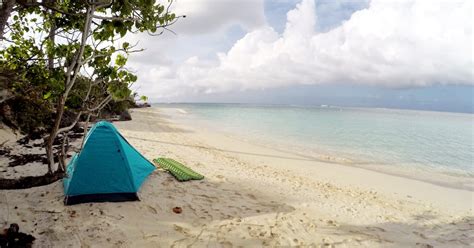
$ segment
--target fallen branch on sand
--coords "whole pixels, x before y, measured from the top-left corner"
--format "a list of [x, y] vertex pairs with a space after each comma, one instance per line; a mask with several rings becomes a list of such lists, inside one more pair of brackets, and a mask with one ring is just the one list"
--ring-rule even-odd
[[38, 176], [30, 176], [17, 178], [9, 179], [0, 178], [0, 188], [1, 190], [8, 189], [23, 189], [41, 186], [48, 185], [57, 181], [63, 178], [66, 175], [63, 173], [55, 173], [53, 174], [49, 174]]

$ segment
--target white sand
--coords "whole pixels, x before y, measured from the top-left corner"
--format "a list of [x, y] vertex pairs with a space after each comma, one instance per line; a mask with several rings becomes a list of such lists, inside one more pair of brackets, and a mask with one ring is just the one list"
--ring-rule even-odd
[[[115, 123], [125, 137], [148, 158], [171, 157], [186, 164], [206, 176], [205, 180], [180, 183], [164, 172], [158, 171], [152, 174], [142, 187], [139, 202], [84, 204], [66, 207], [62, 203], [63, 196], [61, 183], [26, 190], [0, 191], [0, 221], [17, 222], [22, 230], [39, 238], [35, 243], [38, 247], [177, 247], [288, 246], [320, 247], [326, 245], [336, 247], [463, 247], [474, 246], [473, 191], [455, 189], [363, 169], [322, 162], [317, 160], [252, 144], [224, 135], [172, 124], [154, 108], [135, 110], [132, 114], [134, 121]], [[182, 207], [183, 214], [172, 213], [172, 207]]]

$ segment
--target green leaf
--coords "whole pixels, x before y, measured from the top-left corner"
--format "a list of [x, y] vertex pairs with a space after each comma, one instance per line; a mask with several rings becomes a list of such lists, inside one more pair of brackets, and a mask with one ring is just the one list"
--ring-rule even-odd
[[47, 93], [43, 95], [43, 99], [45, 100], [49, 99], [52, 93], [50, 90], [48, 93], [47, 91]]
[[123, 56], [119, 54], [120, 55], [117, 55], [115, 62], [117, 66], [124, 66], [126, 64], [127, 60], [128, 59]]

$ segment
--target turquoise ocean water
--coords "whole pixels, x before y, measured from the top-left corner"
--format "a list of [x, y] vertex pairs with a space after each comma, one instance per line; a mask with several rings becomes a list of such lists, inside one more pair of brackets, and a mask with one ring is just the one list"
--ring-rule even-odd
[[440, 172], [471, 177], [474, 176], [474, 115], [468, 114], [386, 109], [352, 108], [329, 107], [271, 106], [231, 104], [160, 104], [156, 106], [173, 109], [177, 109], [177, 118], [215, 130], [235, 134], [245, 139], [254, 140], [284, 148], [306, 153], [327, 155], [348, 160], [355, 164], [367, 165], [374, 164], [400, 168], [407, 167], [415, 167], [422, 170]]

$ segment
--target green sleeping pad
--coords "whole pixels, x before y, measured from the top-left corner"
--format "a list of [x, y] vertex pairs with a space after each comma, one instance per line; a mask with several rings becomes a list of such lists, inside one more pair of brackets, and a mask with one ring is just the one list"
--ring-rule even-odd
[[157, 158], [159, 159], [156, 159], [152, 160], [162, 168], [170, 172], [178, 181], [199, 180], [203, 179], [205, 177], [204, 176], [196, 172], [184, 165], [172, 159], [168, 158]]

